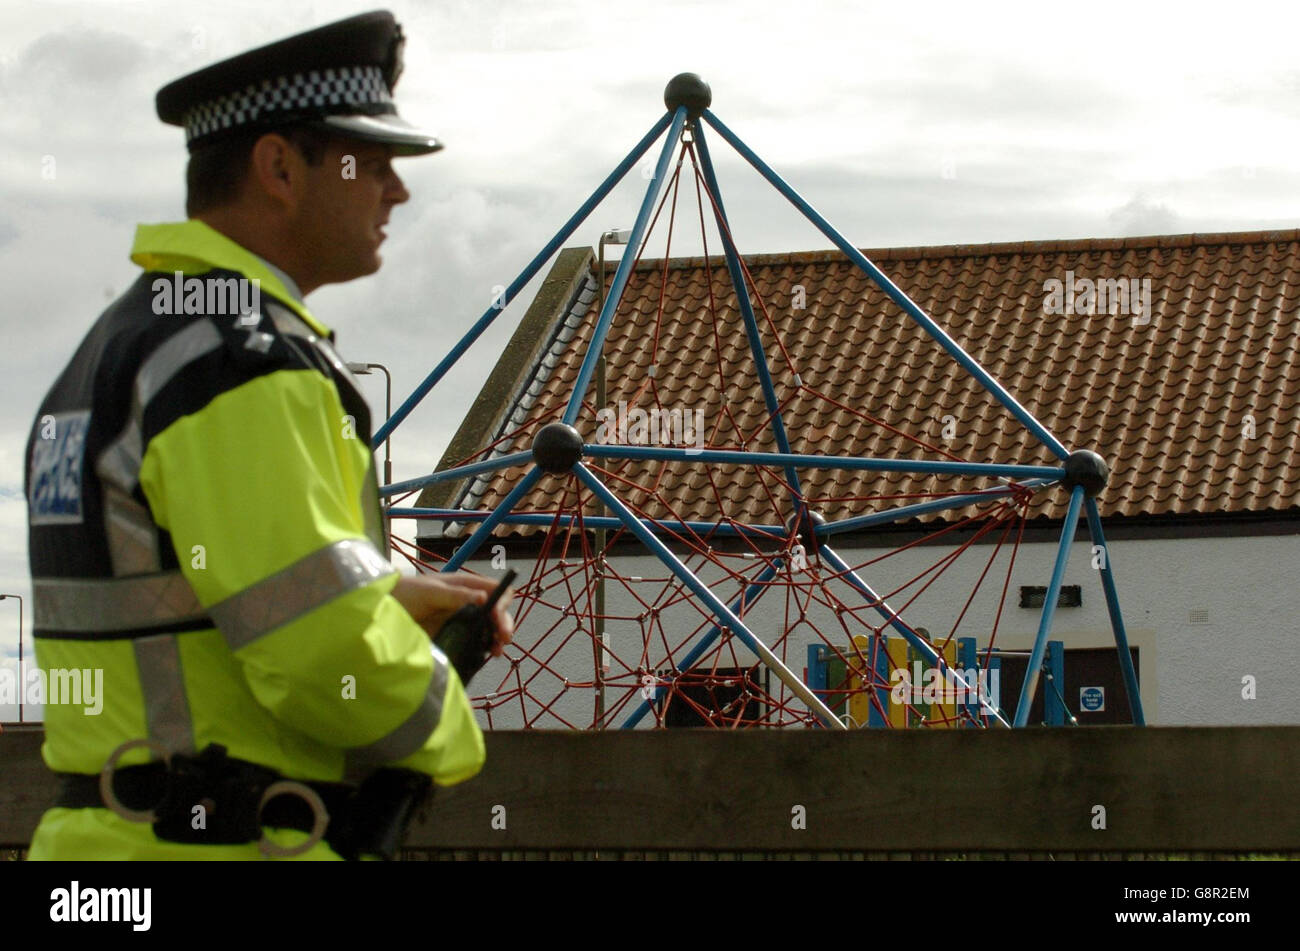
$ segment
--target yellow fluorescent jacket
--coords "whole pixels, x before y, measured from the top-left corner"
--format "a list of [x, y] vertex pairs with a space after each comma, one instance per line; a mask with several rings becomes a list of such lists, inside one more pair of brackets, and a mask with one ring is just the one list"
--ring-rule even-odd
[[[178, 752], [223, 743], [232, 756], [267, 765], [289, 777], [325, 781], [356, 780], [378, 765], [399, 765], [425, 772], [445, 786], [473, 776], [484, 763], [483, 738], [456, 673], [390, 593], [398, 576], [388, 561], [371, 451], [369, 410], [331, 344], [332, 332], [316, 321], [265, 262], [199, 221], [139, 227], [131, 258], [145, 269], [139, 280], [101, 316], [41, 405], [27, 448], [27, 486], [37, 661], [42, 668], [102, 668], [103, 712], [93, 717], [78, 705], [46, 705], [44, 759], [53, 770], [96, 774], [120, 743], [144, 737]], [[105, 810], [54, 810], [45, 814], [31, 856], [70, 857], [108, 842], [102, 857], [153, 856], [211, 849], [242, 858], [249, 848], [158, 844], [148, 825], [131, 826]], [[136, 749], [121, 764], [145, 762], [151, 754]]]

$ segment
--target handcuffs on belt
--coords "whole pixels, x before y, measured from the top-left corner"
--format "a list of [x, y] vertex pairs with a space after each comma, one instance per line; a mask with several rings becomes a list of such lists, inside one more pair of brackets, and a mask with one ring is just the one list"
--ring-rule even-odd
[[[370, 853], [391, 860], [399, 851], [411, 820], [430, 800], [433, 785], [428, 776], [408, 769], [379, 768], [358, 786], [306, 782], [286, 779], [267, 767], [227, 756], [226, 747], [213, 743], [196, 755], [172, 753], [150, 739], [135, 739], [122, 744], [110, 756], [91, 789], [97, 777], [65, 773], [61, 804], [72, 806], [105, 806], [126, 821], [151, 824], [159, 840], [189, 844], [257, 844], [264, 855], [287, 858], [305, 853], [322, 840], [347, 859]], [[134, 808], [121, 801], [113, 781], [119, 772], [134, 779], [137, 792], [142, 788], [159, 797], [151, 808]], [[296, 846], [282, 846], [266, 836], [262, 826], [298, 828], [309, 833], [308, 839]], [[154, 751], [163, 761], [119, 769], [117, 763], [126, 752], [143, 747]]]

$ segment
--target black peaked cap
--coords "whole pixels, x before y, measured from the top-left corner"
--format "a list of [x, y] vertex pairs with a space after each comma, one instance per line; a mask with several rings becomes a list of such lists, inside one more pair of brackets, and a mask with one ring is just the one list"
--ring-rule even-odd
[[374, 11], [335, 22], [241, 54], [175, 80], [161, 89], [156, 96], [157, 114], [163, 122], [184, 127], [190, 151], [238, 132], [307, 123], [343, 136], [388, 144], [400, 155], [424, 154], [443, 148], [436, 136], [399, 118], [391, 95], [401, 72], [404, 37], [393, 15], [387, 11]]

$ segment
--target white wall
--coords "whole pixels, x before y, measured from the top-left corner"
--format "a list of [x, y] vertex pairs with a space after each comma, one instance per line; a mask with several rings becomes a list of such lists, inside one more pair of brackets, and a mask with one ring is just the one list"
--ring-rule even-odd
[[[1142, 698], [1148, 723], [1163, 725], [1300, 724], [1300, 585], [1295, 576], [1300, 557], [1300, 537], [1294, 536], [1112, 541], [1110, 553], [1131, 646], [1139, 647]], [[541, 712], [536, 727], [588, 726], [592, 721], [594, 691], [564, 686], [563, 679], [590, 681], [594, 664], [590, 637], [575, 634], [563, 648], [559, 643], [578, 621], [561, 613], [566, 604], [586, 605], [578, 564], [569, 562], [567, 584], [557, 568], [548, 575], [547, 604], [535, 604], [521, 620], [517, 642], [538, 645], [553, 674], [526, 662], [512, 682], [534, 674], [532, 689], [559, 717], [543, 713], [537, 704], [513, 701], [493, 714], [496, 728], [516, 728]], [[1114, 646], [1098, 571], [1093, 570], [1090, 541], [1072, 544], [1065, 583], [1082, 586], [1082, 608], [1058, 608], [1050, 639], [1063, 640], [1067, 648]], [[902, 615], [911, 625], [928, 627], [932, 637], [945, 636], [991, 554], [991, 545], [973, 545]], [[1029, 649], [1038, 624], [1039, 611], [1018, 607], [1020, 585], [1047, 585], [1056, 549], [1055, 543], [1022, 544], [1013, 571], [997, 642], [1004, 649]], [[666, 655], [654, 626], [638, 623], [634, 616], [643, 611], [621, 583], [609, 581], [607, 614], [615, 654], [637, 666], [647, 626], [651, 631], [650, 667], [662, 667]], [[881, 594], [935, 564], [953, 548], [930, 545], [900, 552], [860, 573]], [[958, 632], [986, 644], [1010, 552], [1004, 548]], [[787, 597], [800, 589], [771, 589], [745, 619], [770, 644], [784, 626]], [[652, 604], [663, 590], [668, 570], [650, 555], [618, 558], [618, 571], [648, 579], [629, 586]], [[663, 610], [660, 629], [680, 641], [705, 619], [693, 598]], [[803, 673], [806, 645], [814, 639], [805, 625], [776, 650], [797, 676]], [[807, 618], [836, 644], [848, 644], [829, 610], [813, 604]], [[484, 693], [510, 671], [505, 661], [495, 660], [473, 681], [471, 694]], [[886, 553], [887, 549], [841, 549], [840, 554], [853, 566]], [[860, 604], [862, 599], [843, 582], [834, 579], [827, 584], [845, 604]], [[624, 673], [622, 686], [606, 692], [611, 699], [636, 693], [637, 676]], [[1243, 699], [1243, 676], [1257, 680], [1257, 699]], [[718, 589], [731, 601], [740, 590], [730, 582]], [[1208, 611], [1208, 623], [1190, 621], [1195, 609]], [[526, 578], [533, 565], [510, 563]], [[737, 658], [744, 664], [753, 657], [737, 645]], [[475, 561], [473, 568], [497, 575], [484, 561]], [[889, 601], [898, 608], [915, 590]], [[1003, 706], [1014, 710], [1014, 698], [1002, 698]], [[755, 564], [734, 559], [732, 567]]]

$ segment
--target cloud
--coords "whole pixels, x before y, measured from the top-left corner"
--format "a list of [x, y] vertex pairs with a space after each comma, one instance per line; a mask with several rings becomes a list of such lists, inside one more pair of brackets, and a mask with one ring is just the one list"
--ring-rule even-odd
[[5, 77], [6, 85], [14, 89], [21, 81], [27, 84], [26, 92], [30, 95], [43, 86], [54, 85], [53, 92], [65, 92], [64, 83], [83, 93], [93, 93], [129, 79], [130, 75], [139, 68], [148, 51], [142, 44], [127, 35], [101, 30], [74, 27], [41, 36], [27, 47], [18, 57], [15, 67]]
[[1141, 195], [1137, 195], [1124, 205], [1110, 213], [1109, 217], [1119, 236], [1136, 236], [1169, 233], [1176, 233], [1179, 229], [1179, 216], [1164, 204], [1149, 201]]
[[154, 50], [129, 35], [103, 29], [69, 26], [37, 37], [0, 70], [0, 96], [17, 108], [7, 108], [1, 123], [12, 151], [40, 150], [44, 154], [61, 154], [71, 160], [86, 142], [98, 139], [112, 150], [139, 135], [139, 99], [128, 91], [143, 88], [149, 65], [158, 58]]

